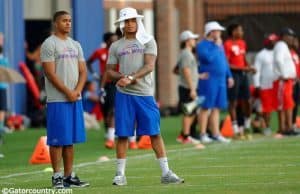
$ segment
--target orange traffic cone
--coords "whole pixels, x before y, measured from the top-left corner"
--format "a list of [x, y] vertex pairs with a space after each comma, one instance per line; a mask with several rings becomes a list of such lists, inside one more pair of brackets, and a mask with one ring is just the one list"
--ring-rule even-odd
[[232, 125], [231, 119], [229, 115], [227, 115], [224, 120], [223, 123], [221, 130], [221, 134], [225, 137], [234, 137], [234, 131]]
[[49, 151], [49, 147], [46, 145], [46, 141], [47, 137], [45, 136], [41, 136], [37, 144], [29, 162], [31, 164], [46, 164], [51, 163]]
[[298, 116], [297, 115], [296, 122], [296, 127], [299, 128], [300, 128], [300, 117]]
[[138, 144], [138, 148], [141, 149], [152, 149], [151, 141], [149, 136], [142, 136], [139, 141]]

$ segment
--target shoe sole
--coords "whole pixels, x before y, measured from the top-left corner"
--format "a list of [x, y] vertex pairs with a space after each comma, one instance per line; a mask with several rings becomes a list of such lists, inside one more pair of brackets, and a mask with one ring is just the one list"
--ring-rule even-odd
[[112, 183], [112, 185], [117, 186], [124, 186], [128, 184], [126, 183], [122, 184]]

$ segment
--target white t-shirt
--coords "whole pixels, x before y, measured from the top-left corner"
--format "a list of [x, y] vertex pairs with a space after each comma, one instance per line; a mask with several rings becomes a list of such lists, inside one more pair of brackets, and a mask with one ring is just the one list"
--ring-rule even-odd
[[[129, 39], [122, 38], [111, 45], [109, 52], [109, 57], [107, 63], [109, 65], [114, 65], [119, 64], [120, 70], [119, 68], [120, 73], [125, 75], [129, 75], [136, 72], [144, 66], [144, 58], [145, 54], [149, 54], [157, 56], [157, 46], [155, 40], [153, 39], [144, 45], [140, 43], [137, 39], [127, 40]], [[131, 84], [125, 87], [117, 87], [118, 91], [129, 94], [137, 95], [142, 96], [154, 96], [154, 80], [153, 71], [145, 76], [139, 79], [137, 79], [135, 84]]]
[[253, 78], [253, 82], [255, 87], [259, 87], [262, 89], [270, 89], [273, 87], [273, 83], [277, 78], [274, 72], [273, 67], [274, 69], [273, 50], [269, 50], [264, 48], [256, 55], [254, 65], [257, 71], [254, 75]]
[[[75, 41], [69, 37], [65, 40], [63, 40], [54, 35], [49, 36], [43, 43], [41, 47], [41, 62], [55, 62], [55, 72], [58, 77], [63, 83], [67, 87], [72, 90], [76, 87], [78, 83], [79, 73], [79, 61], [85, 61], [82, 49], [79, 42]], [[47, 102], [67, 102], [66, 96], [54, 87], [52, 83], [48, 80], [45, 75], [45, 86], [47, 97]]]
[[277, 42], [274, 48], [274, 71], [276, 76], [281, 77], [285, 79], [292, 79], [296, 77], [296, 72], [295, 65], [292, 58], [291, 53], [289, 49], [287, 44], [283, 41], [278, 41], [280, 42]]

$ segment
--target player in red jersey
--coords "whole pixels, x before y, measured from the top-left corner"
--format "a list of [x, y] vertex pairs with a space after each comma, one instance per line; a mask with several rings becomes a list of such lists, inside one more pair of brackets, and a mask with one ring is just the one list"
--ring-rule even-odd
[[235, 84], [234, 87], [230, 88], [228, 92], [229, 101], [230, 101], [229, 107], [229, 111], [231, 116], [233, 127], [235, 133], [243, 135], [243, 131], [239, 129], [237, 121], [237, 116], [236, 112], [238, 101], [240, 101], [242, 105], [242, 108], [244, 116], [244, 123], [243, 127], [248, 130], [250, 129], [251, 125], [251, 111], [250, 100], [249, 81], [246, 73], [254, 73], [255, 71], [254, 67], [249, 66], [246, 60], [246, 53], [247, 47], [245, 42], [243, 39], [243, 35], [244, 35], [242, 26], [239, 24], [232, 24], [227, 28], [229, 38], [225, 41], [224, 46], [225, 52], [228, 60]]
[[[114, 148], [114, 140], [115, 136], [114, 135], [115, 131], [114, 122], [114, 98], [116, 89], [115, 87], [115, 83], [114, 83], [107, 79], [106, 72], [106, 65], [108, 57], [108, 52], [111, 45], [114, 42], [118, 39], [118, 37], [115, 33], [109, 32], [108, 32], [103, 35], [103, 40], [105, 44], [105, 47], [100, 48], [94, 51], [94, 52], [90, 57], [87, 62], [87, 65], [88, 69], [92, 74], [94, 79], [100, 79], [100, 75], [101, 75], [100, 87], [100, 96], [102, 100], [102, 107], [104, 115], [105, 122], [105, 126], [107, 133], [106, 137], [107, 139], [105, 145], [105, 147], [110, 149]], [[100, 61], [99, 62], [99, 68], [100, 74], [96, 72], [95, 72], [92, 67], [92, 63], [96, 60]]]

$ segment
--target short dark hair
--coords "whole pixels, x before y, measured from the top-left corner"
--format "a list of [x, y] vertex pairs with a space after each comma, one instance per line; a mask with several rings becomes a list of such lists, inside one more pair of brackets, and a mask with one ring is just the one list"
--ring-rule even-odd
[[239, 27], [241, 27], [241, 24], [237, 23], [232, 23], [234, 24], [230, 24], [227, 28], [227, 33], [229, 37], [232, 37], [233, 31]]
[[110, 32], [106, 32], [105, 34], [104, 32], [103, 39], [103, 40], [105, 43], [109, 41], [112, 36], [117, 35], [114, 33]]
[[53, 18], [53, 22], [55, 22], [60, 16], [65, 15], [70, 15], [70, 13], [66, 11], [62, 10], [60, 11], [58, 11], [54, 13]]

